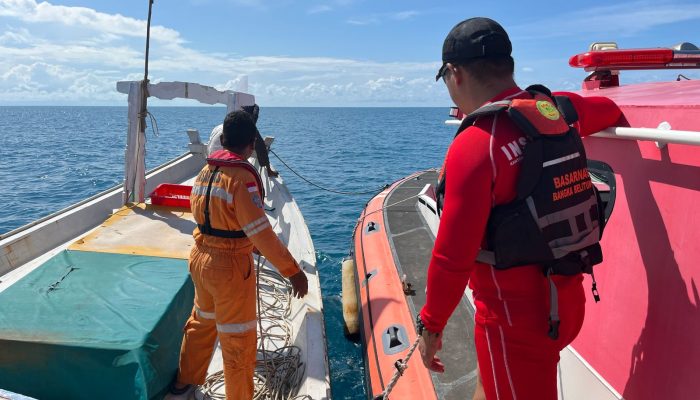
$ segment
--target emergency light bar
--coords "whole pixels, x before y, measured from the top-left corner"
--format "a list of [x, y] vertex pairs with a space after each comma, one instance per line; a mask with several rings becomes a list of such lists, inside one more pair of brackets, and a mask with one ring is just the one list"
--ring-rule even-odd
[[575, 55], [569, 59], [569, 65], [573, 67], [583, 68], [587, 71], [606, 70], [662, 69], [681, 69], [700, 68], [700, 50], [676, 50], [664, 48], [657, 48], [653, 49], [643, 49], [611, 50], [591, 51], [584, 53]]

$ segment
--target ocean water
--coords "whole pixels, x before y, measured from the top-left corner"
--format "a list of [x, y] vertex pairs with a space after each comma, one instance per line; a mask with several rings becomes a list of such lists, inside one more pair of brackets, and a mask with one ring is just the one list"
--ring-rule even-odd
[[[123, 178], [123, 162], [126, 139], [127, 107], [0, 107], [0, 199], [0, 235], [120, 183]], [[375, 189], [416, 171], [440, 166], [455, 129], [444, 125], [448, 110], [447, 104], [445, 108], [262, 108], [258, 124], [262, 135], [275, 136], [274, 151], [301, 175], [322, 186], [343, 191], [365, 191]], [[280, 171], [301, 209], [314, 240], [323, 296], [333, 395], [334, 399], [366, 399], [361, 345], [346, 340], [343, 334], [341, 294], [341, 261], [350, 251], [352, 230], [361, 211], [372, 195], [341, 195], [314, 188], [290, 172], [271, 154], [272, 165]], [[186, 128], [197, 128], [205, 142], [212, 128], [222, 122], [226, 109], [219, 107], [151, 107], [150, 111], [156, 119], [159, 133], [156, 137], [149, 127], [147, 135], [147, 168], [152, 168], [183, 153], [188, 143]]]

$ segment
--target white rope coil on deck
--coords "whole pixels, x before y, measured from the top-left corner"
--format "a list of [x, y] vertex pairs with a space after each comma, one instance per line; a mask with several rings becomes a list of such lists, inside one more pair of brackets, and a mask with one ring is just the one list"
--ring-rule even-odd
[[[258, 339], [257, 359], [254, 375], [254, 400], [313, 400], [308, 395], [295, 395], [298, 391], [305, 372], [305, 365], [302, 361], [300, 348], [291, 344], [292, 336], [292, 328], [288, 321], [291, 311], [291, 284], [275, 270], [264, 266], [264, 259], [258, 255], [256, 264], [258, 309], [258, 325], [257, 329]], [[225, 399], [224, 390], [224, 376], [223, 371], [218, 371], [208, 376], [204, 384], [200, 389], [204, 395], [204, 399], [221, 400]]]

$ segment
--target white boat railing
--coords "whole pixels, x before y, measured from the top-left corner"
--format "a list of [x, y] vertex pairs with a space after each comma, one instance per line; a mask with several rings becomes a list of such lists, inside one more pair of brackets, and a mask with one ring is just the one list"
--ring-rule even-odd
[[221, 91], [209, 86], [185, 82], [162, 82], [154, 84], [148, 83], [144, 86], [142, 81], [122, 81], [117, 83], [116, 88], [121, 93], [128, 94], [128, 126], [127, 147], [125, 155], [125, 170], [122, 203], [125, 204], [130, 201], [142, 203], [145, 199], [145, 145], [146, 141], [145, 126], [146, 115], [140, 115], [144, 109], [143, 104], [146, 98], [142, 91], [146, 89], [147, 96], [165, 100], [171, 100], [176, 98], [191, 99], [206, 104], [222, 104], [227, 106], [227, 112], [239, 109], [243, 106], [253, 105], [255, 101], [255, 96], [245, 93], [227, 90]]
[[[177, 98], [188, 99], [192, 99], [205, 104], [222, 104], [227, 106], [228, 111], [232, 111], [237, 109], [241, 106], [254, 104], [254, 96], [250, 94], [228, 90], [221, 91], [212, 87], [195, 83], [177, 82], [169, 82], [149, 83], [147, 86], [149, 97], [154, 97], [164, 100], [171, 100]], [[121, 81], [117, 83], [117, 91], [124, 94], [129, 94], [133, 84], [140, 86], [141, 81]]]
[[669, 144], [667, 143], [692, 145], [696, 146], [700, 145], [700, 132], [694, 131], [685, 131], [648, 128], [613, 127], [594, 134], [595, 137], [632, 140], [653, 141], [663, 144]]
[[[651, 141], [656, 142], [659, 146], [667, 144], [683, 144], [687, 145], [700, 146], [700, 131], [688, 131], [674, 130], [659, 128], [642, 128], [620, 127], [612, 127], [592, 135], [594, 137], [618, 139], [632, 140]], [[455, 119], [445, 120], [446, 125], [460, 126], [461, 120]]]

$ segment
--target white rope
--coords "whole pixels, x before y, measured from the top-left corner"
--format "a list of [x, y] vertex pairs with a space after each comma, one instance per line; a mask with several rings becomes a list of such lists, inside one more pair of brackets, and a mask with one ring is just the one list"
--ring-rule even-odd
[[382, 393], [374, 398], [374, 400], [389, 400], [389, 395], [408, 366], [408, 363], [417, 346], [419, 342], [420, 336], [418, 336], [409, 350], [404, 361], [400, 359], [396, 361], [395, 366], [396, 370], [391, 380]]
[[[258, 353], [254, 375], [254, 400], [313, 400], [308, 395], [295, 395], [298, 391], [305, 372], [305, 365], [301, 357], [301, 349], [291, 344], [292, 336], [292, 328], [287, 320], [291, 313], [291, 287], [287, 280], [275, 270], [264, 265], [264, 258], [258, 255], [256, 261], [256, 286], [258, 310]], [[209, 375], [200, 389], [204, 395], [204, 399], [224, 400], [224, 375], [222, 370]], [[263, 297], [260, 292], [265, 292]]]

